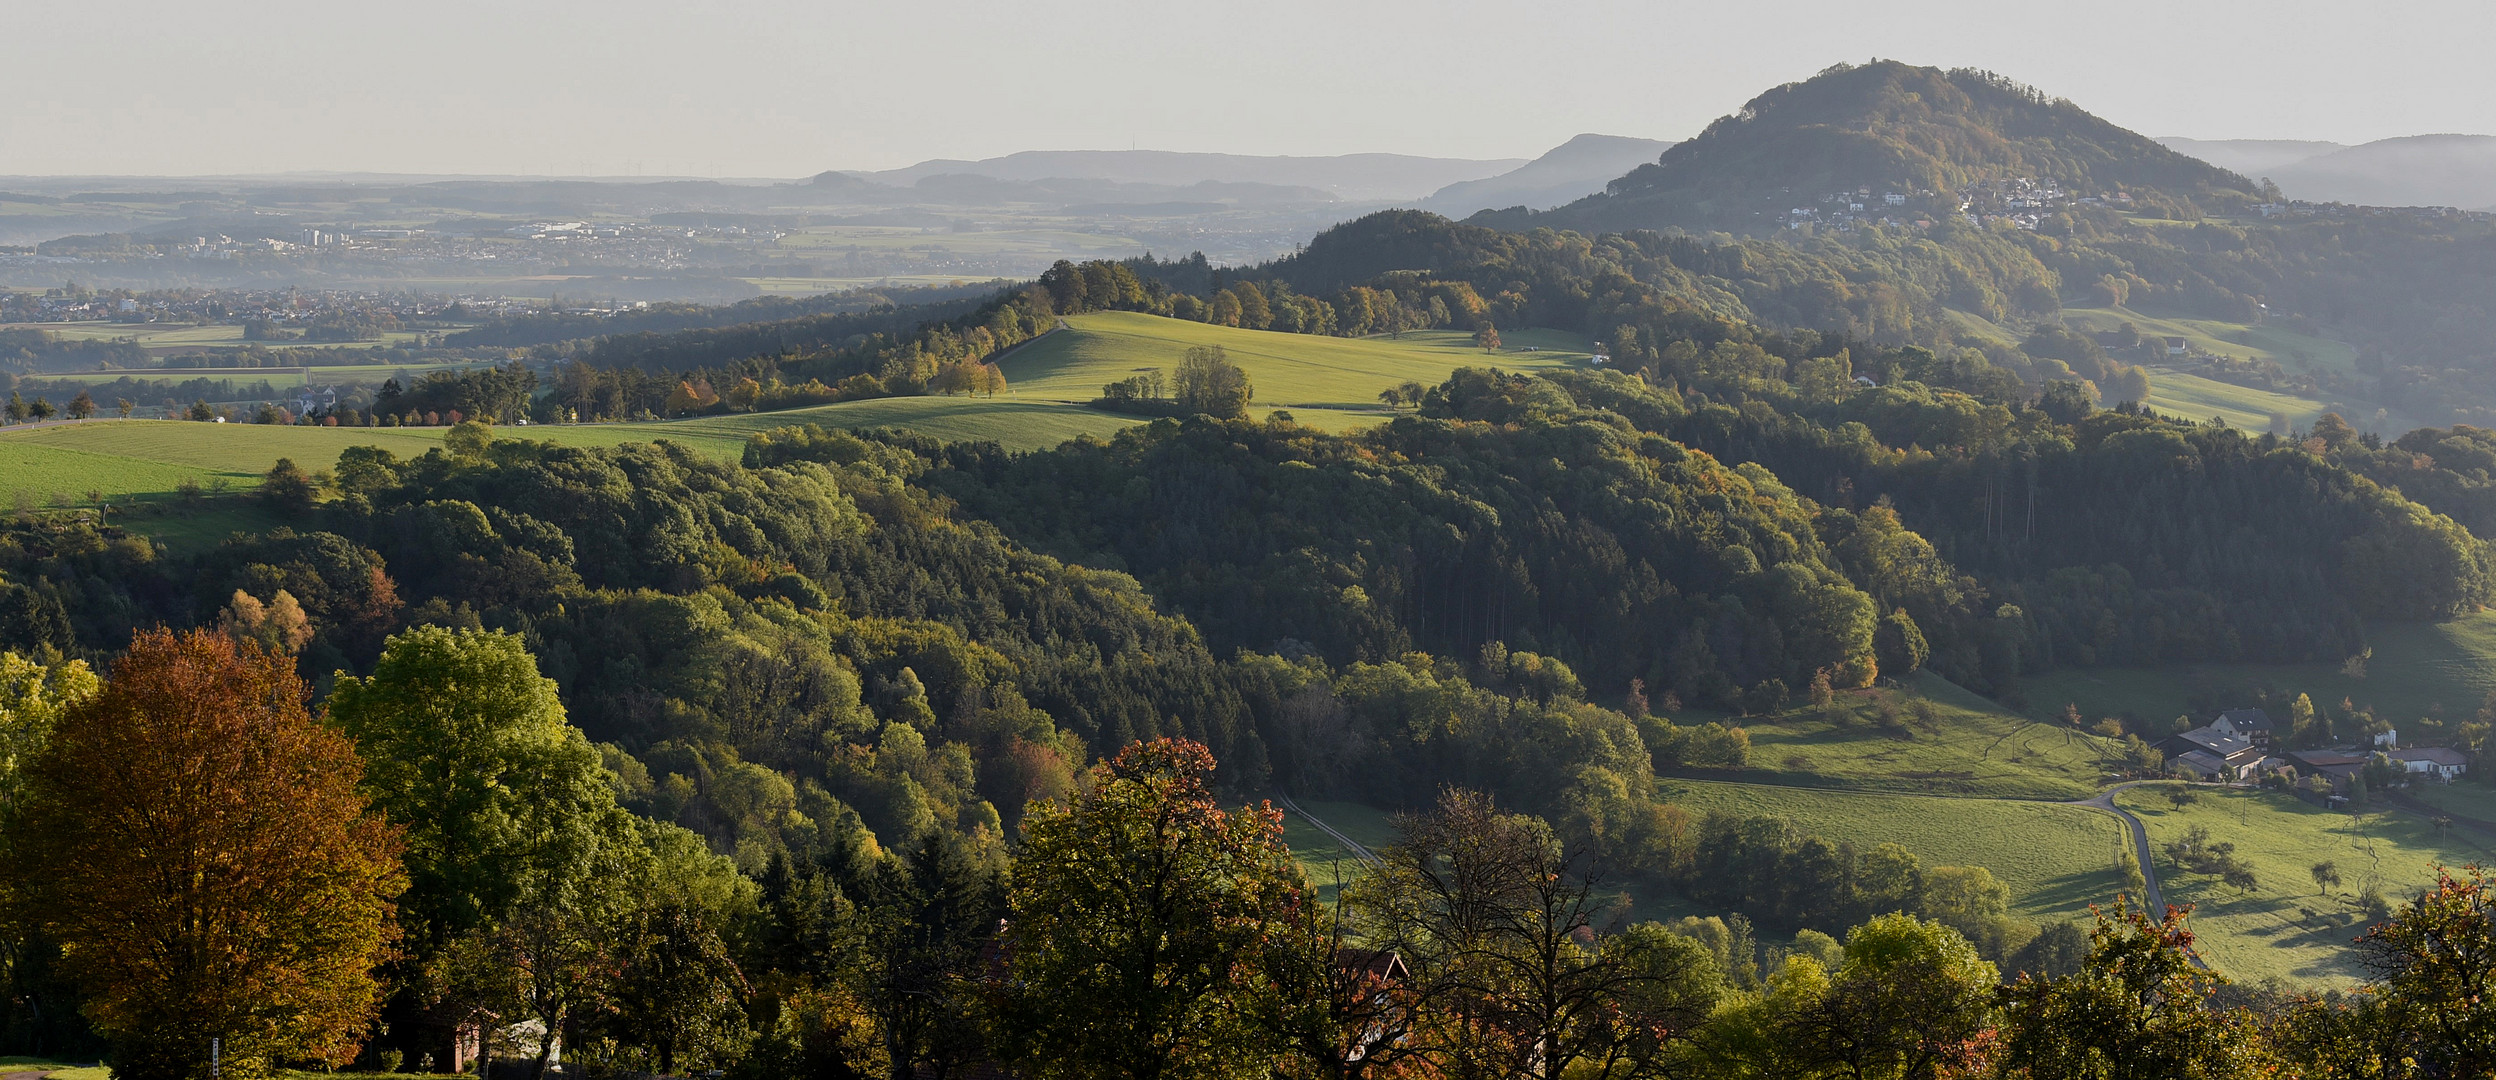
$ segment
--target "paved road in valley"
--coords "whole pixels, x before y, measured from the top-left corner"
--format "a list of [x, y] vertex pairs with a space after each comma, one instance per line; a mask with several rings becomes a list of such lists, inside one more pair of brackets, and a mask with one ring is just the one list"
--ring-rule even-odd
[[[2145, 828], [2137, 817], [2114, 803], [2114, 794], [2137, 785], [2140, 780], [2113, 785], [2092, 798], [2066, 804], [2092, 808], [2112, 814], [2125, 825], [2132, 839], [2136, 858], [2143, 877], [2147, 911], [2153, 919], [2164, 917], [2167, 907], [2158, 880]], [[2195, 965], [2207, 970], [2209, 966], [2195, 951], [2188, 954]]]

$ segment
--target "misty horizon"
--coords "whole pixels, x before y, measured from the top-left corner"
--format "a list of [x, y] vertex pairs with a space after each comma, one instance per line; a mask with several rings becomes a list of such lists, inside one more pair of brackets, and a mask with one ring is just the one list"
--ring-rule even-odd
[[233, 176], [312, 174], [423, 176], [789, 178], [1053, 148], [1318, 157], [1367, 152], [1473, 159], [1530, 158], [1580, 132], [1683, 140], [1765, 88], [1873, 57], [1987, 69], [2075, 101], [2134, 131], [2209, 140], [2288, 139], [2354, 144], [2430, 132], [2496, 133], [2496, 79], [2468, 53], [2496, 27], [2496, 11], [2462, 3], [2413, 4], [2395, 21], [2309, 1], [2246, 17], [2228, 10], [2102, 7], [2084, 19], [2049, 11], [1985, 10], [1923, 0], [1871, 15], [1833, 5], [1773, 11], [1582, 2], [1519, 17], [1494, 4], [1422, 9], [1285, 4], [1254, 19], [1117, 2], [1040, 20], [992, 2], [946, 12], [823, 9], [773, 2], [702, 14], [638, 2], [511, 9], [466, 0], [429, 7], [420, 21], [377, 7], [262, 0], [206, 11], [143, 0], [19, 12], [0, 51], [0, 83], [19, 107], [0, 117], [0, 176]]

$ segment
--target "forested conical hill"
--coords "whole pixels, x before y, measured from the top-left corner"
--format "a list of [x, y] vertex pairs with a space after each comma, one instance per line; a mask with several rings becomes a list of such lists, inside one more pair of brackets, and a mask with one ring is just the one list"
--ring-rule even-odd
[[2075, 105], [1990, 73], [1878, 62], [1833, 67], [1809, 80], [1776, 87], [1610, 185], [1607, 191], [1539, 215], [1492, 214], [1485, 221], [1601, 231], [1674, 226], [1752, 232], [1778, 227], [1787, 209], [1838, 191], [1900, 192], [1912, 198], [1905, 208], [1929, 214], [1956, 211], [1956, 193], [1978, 182], [2031, 178], [2089, 194], [2124, 192], [2166, 200], [2197, 200], [2223, 192], [2252, 193], [2254, 183], [2110, 123]]

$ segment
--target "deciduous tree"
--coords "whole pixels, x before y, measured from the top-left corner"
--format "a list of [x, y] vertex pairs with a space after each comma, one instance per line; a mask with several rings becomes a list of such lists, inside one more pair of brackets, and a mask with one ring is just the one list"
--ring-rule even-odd
[[1269, 810], [1223, 811], [1208, 788], [1215, 762], [1202, 744], [1166, 739], [1135, 744], [1104, 765], [1068, 803], [1037, 803], [1024, 819], [1025, 849], [1016, 862], [1008, 937], [1013, 986], [1006, 1007], [1006, 1032], [1027, 1074], [1046, 1080], [1083, 1078], [1264, 1077], [1275, 1050], [1272, 1037], [1252, 1023], [1246, 1004], [1263, 990], [1261, 954], [1304, 904], [1315, 902], [1280, 838], [1280, 815]]
[[2486, 870], [2473, 866], [2458, 875], [2440, 870], [2436, 885], [2366, 935], [2360, 944], [2368, 966], [2380, 981], [2387, 1020], [2408, 1034], [2409, 1053], [2430, 1076], [2481, 1076], [2496, 1071], [2496, 887]]
[[2098, 912], [2087, 961], [2080, 972], [2060, 979], [2026, 977], [2005, 992], [2007, 1017], [2001, 1063], [2033, 1080], [2218, 1080], [2249, 1075], [2252, 1059], [2251, 1027], [2243, 1016], [2209, 1008], [2209, 998], [2226, 979], [2192, 962], [2193, 935], [2184, 924], [2189, 908], [2170, 908], [2164, 920], [2153, 920], [2119, 900], [2113, 912]]
[[229, 1075], [253, 1075], [280, 1059], [342, 1063], [351, 1058], [382, 991], [373, 973], [393, 938], [391, 899], [406, 883], [396, 864], [398, 831], [372, 811], [358, 785], [365, 766], [346, 737], [316, 723], [304, 708], [306, 689], [286, 656], [202, 630], [180, 636], [161, 630], [139, 634], [98, 696], [68, 709], [31, 765], [14, 844], [23, 915], [63, 944], [63, 967], [89, 991], [84, 1011], [117, 1045], [116, 1076], [170, 1080], [200, 1075], [217, 1039]]

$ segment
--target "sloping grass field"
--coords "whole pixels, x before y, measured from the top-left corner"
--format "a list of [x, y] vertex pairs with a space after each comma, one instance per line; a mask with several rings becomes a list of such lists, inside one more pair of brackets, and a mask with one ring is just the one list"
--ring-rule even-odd
[[1802, 831], [1866, 850], [1882, 842], [1895, 842], [1914, 852], [1925, 865], [1974, 865], [1987, 867], [2011, 892], [2013, 912], [2026, 919], [2047, 920], [2086, 918], [2088, 904], [2109, 904], [2123, 886], [2118, 862], [2125, 834], [2116, 818], [2093, 809], [2052, 803], [1801, 789], [1768, 785], [1675, 779], [1660, 782], [1665, 798], [1697, 815], [1718, 812], [1744, 817], [1771, 816], [1787, 819]]
[[2316, 704], [2336, 707], [2344, 698], [2399, 726], [2405, 720], [2439, 713], [2449, 718], [2469, 716], [2496, 687], [2496, 612], [2474, 614], [2442, 623], [2386, 623], [2367, 627], [2375, 653], [2358, 678], [2334, 664], [2280, 665], [2246, 664], [2181, 665], [2165, 668], [2070, 669], [2027, 678], [2022, 684], [2031, 716], [2047, 720], [2072, 703], [2088, 718], [2128, 715], [2163, 725], [2200, 698], [2217, 708], [2248, 704], [2252, 688], [2309, 694]]
[[1750, 767], [1726, 777], [1752, 783], [2000, 798], [2072, 800], [2090, 797], [2104, 784], [2106, 764], [2117, 749], [2111, 741], [2060, 725], [2034, 722], [1938, 677], [1926, 673], [1906, 680], [1901, 689], [1843, 693], [1826, 710], [1805, 706], [1768, 718], [1722, 719], [1743, 728], [1751, 740]]
[[1504, 349], [1492, 354], [1474, 346], [1469, 332], [1416, 330], [1397, 337], [1338, 338], [1230, 328], [1125, 312], [1105, 312], [1068, 318], [1069, 330], [1049, 333], [1004, 357], [999, 365], [1017, 397], [1074, 402], [1098, 398], [1102, 386], [1155, 367], [1172, 373], [1190, 347], [1220, 345], [1231, 360], [1249, 371], [1254, 387], [1252, 411], [1317, 408], [1384, 412], [1378, 393], [1408, 380], [1435, 387], [1459, 367], [1491, 367], [1528, 371], [1585, 364], [1591, 344], [1579, 335], [1540, 330], [1503, 331]]
[[[803, 409], [648, 423], [505, 427], [500, 436], [595, 446], [669, 438], [722, 458], [734, 458], [753, 433], [808, 423], [837, 428], [904, 427], [947, 441], [994, 440], [1012, 450], [1041, 450], [1081, 436], [1105, 437], [1146, 420], [1082, 407], [1103, 385], [1148, 367], [1173, 369], [1190, 346], [1219, 345], [1249, 372], [1258, 390], [1254, 414], [1288, 409], [1297, 421], [1332, 432], [1383, 422], [1395, 415], [1376, 400], [1378, 392], [1408, 380], [1435, 386], [1457, 367], [1485, 365], [1530, 370], [1584, 362], [1588, 343], [1572, 334], [1526, 330], [1509, 335], [1509, 348], [1493, 356], [1473, 346], [1469, 335], [1450, 331], [1408, 333], [1399, 338], [1343, 339], [1242, 330], [1127, 313], [1085, 315], [1002, 359], [1012, 390], [996, 397], [904, 397], [849, 402]], [[92, 421], [82, 424], [0, 430], [0, 500], [26, 499], [37, 504], [80, 499], [91, 490], [113, 500], [164, 497], [183, 480], [250, 487], [281, 457], [311, 470], [329, 466], [348, 445], [378, 445], [410, 457], [438, 444], [442, 429], [320, 428], [158, 421]], [[300, 383], [302, 369], [248, 369], [200, 373]], [[387, 375], [397, 368], [314, 368], [317, 377], [360, 372]]]
[[2281, 413], [2298, 430], [2309, 428], [2313, 420], [2326, 410], [2320, 400], [2229, 384], [2165, 368], [2154, 368], [2150, 370], [2151, 390], [2146, 406], [2159, 414], [2203, 422], [2214, 416], [2224, 418], [2232, 428], [2258, 433], [2269, 430], [2271, 412]]
[[1305, 814], [1293, 814], [1278, 801], [1273, 804], [1284, 812], [1284, 839], [1310, 882], [1318, 887], [1321, 898], [1332, 903], [1339, 883], [1348, 883], [1360, 874], [1365, 863], [1354, 851], [1312, 823], [1307, 815], [1314, 815], [1340, 834], [1374, 851], [1394, 841], [1391, 812], [1357, 803], [1296, 799]]
[[2164, 318], [2121, 307], [2103, 308], [2066, 307], [2061, 314], [2066, 325], [2083, 332], [2114, 331], [2128, 321], [2142, 335], [2185, 338], [2196, 347], [2213, 354], [2274, 360], [2292, 372], [2311, 367], [2354, 373], [2357, 348], [2346, 343], [2296, 332], [2275, 324], [2257, 324], [2182, 317]]
[[[380, 446], [408, 458], [439, 445], [443, 428], [326, 428], [138, 420], [97, 420], [83, 423], [0, 431], [0, 498], [14, 499], [20, 491], [38, 505], [93, 490], [115, 500], [167, 496], [185, 477], [206, 486], [221, 478], [236, 488], [252, 487], [279, 458], [289, 458], [308, 470], [328, 467], [347, 446]], [[574, 446], [602, 446], [667, 439], [723, 459], [736, 459], [754, 432], [809, 423], [838, 428], [908, 427], [948, 441], [995, 439], [1018, 451], [1050, 447], [1080, 435], [1106, 436], [1141, 420], [1081, 408], [998, 399], [918, 397], [861, 401], [789, 411], [637, 424], [549, 425], [499, 428], [497, 437], [539, 440]]]
[[[2459, 866], [2496, 857], [2485, 838], [2459, 827], [2442, 834], [2416, 816], [2377, 809], [2355, 814], [2318, 807], [2284, 793], [2196, 788], [2197, 800], [2179, 808], [2167, 799], [2164, 785], [2148, 785], [2119, 792], [2116, 802], [2142, 819], [2152, 845], [2160, 883], [2168, 903], [2196, 905], [2191, 921], [2201, 936], [2201, 951], [2214, 966], [2238, 980], [2277, 978], [2301, 985], [2346, 985], [2364, 978], [2350, 943], [2367, 930], [2354, 898], [2370, 884], [2397, 906], [2433, 882], [2436, 865]], [[2235, 844], [2234, 855], [2254, 871], [2257, 888], [2242, 893], [2211, 876], [2182, 872], [2158, 848], [2196, 825], [2207, 829], [2212, 842]], [[2335, 863], [2343, 884], [2325, 895], [2313, 880], [2310, 867], [2325, 860]]]

